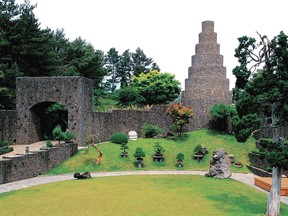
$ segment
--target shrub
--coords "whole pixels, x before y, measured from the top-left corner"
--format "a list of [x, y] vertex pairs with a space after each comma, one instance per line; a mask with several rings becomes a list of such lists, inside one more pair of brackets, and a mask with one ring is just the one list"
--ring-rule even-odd
[[170, 128], [172, 130], [176, 132], [180, 135], [183, 133], [183, 127], [187, 124], [189, 124], [189, 119], [193, 117], [194, 115], [194, 114], [193, 110], [185, 106], [180, 103], [176, 104], [172, 104], [166, 109], [166, 113], [171, 117], [173, 122]]
[[68, 131], [63, 133], [63, 138], [65, 141], [69, 141], [77, 137], [76, 136], [76, 135]]
[[58, 125], [53, 129], [52, 134], [54, 139], [59, 141], [58, 142], [59, 145], [61, 140], [70, 141], [70, 140], [75, 138], [76, 136], [76, 135], [68, 131], [67, 132], [63, 132], [60, 125]]
[[114, 134], [110, 137], [110, 142], [118, 144], [127, 143], [128, 143], [128, 139], [127, 135], [126, 135], [123, 133], [119, 132]]
[[145, 124], [143, 127], [142, 131], [140, 132], [142, 133], [144, 137], [149, 138], [151, 138], [157, 135], [163, 131], [161, 128], [155, 125], [151, 124]]
[[9, 141], [7, 140], [2, 140], [0, 143], [0, 147], [10, 146], [9, 145]]
[[0, 148], [0, 155], [8, 153], [13, 151], [13, 147], [9, 147], [8, 146]]
[[60, 145], [60, 140], [64, 140], [63, 133], [60, 125], [58, 125], [53, 129], [52, 134], [54, 139], [59, 141], [58, 142]]
[[46, 143], [46, 147], [50, 148], [54, 146], [53, 145], [51, 141], [52, 140], [47, 140]]

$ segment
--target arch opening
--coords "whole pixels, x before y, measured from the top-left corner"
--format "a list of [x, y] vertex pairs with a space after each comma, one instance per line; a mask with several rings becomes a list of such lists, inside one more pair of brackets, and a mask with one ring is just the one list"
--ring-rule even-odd
[[45, 101], [47, 102], [42, 102], [35, 105], [30, 109], [31, 114], [32, 126], [35, 129], [31, 131], [35, 131], [35, 136], [38, 137], [38, 140], [45, 140], [52, 139], [52, 132], [54, 128], [58, 125], [60, 125], [62, 130], [64, 131], [68, 129], [68, 110], [66, 106], [62, 104], [55, 102]]

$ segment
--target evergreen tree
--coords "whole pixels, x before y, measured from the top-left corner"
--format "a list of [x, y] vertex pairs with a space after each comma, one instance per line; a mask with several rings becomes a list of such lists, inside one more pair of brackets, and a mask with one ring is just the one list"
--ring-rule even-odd
[[120, 57], [118, 73], [117, 77], [118, 76], [120, 80], [120, 84], [121, 88], [123, 88], [129, 86], [131, 82], [132, 76], [131, 56], [131, 53], [128, 51], [130, 50], [125, 50], [121, 56]]
[[118, 82], [119, 67], [120, 55], [119, 57], [118, 52], [115, 48], [111, 48], [107, 53], [107, 54], [105, 57], [105, 62], [108, 74], [108, 78], [107, 80], [110, 85], [109, 91], [110, 89], [113, 93], [116, 88], [116, 86], [119, 81]]
[[[132, 55], [132, 68], [133, 74], [134, 76], [138, 76], [142, 73], [147, 73], [151, 71], [153, 70], [151, 69], [159, 69], [159, 68], [156, 63], [154, 65], [154, 61], [152, 58], [148, 58], [145, 54], [143, 50], [138, 47], [135, 52], [135, 53], [130, 54]], [[153, 65], [153, 68], [152, 66]]]
[[107, 73], [104, 67], [104, 53], [99, 50], [95, 50], [93, 46], [89, 43], [88, 43], [80, 37], [79, 37], [72, 41], [67, 49], [67, 51], [64, 64], [66, 65], [65, 70], [72, 74], [83, 76], [90, 79], [94, 80], [94, 84], [95, 88], [99, 88], [103, 78]]
[[54, 69], [54, 60], [55, 58], [54, 53], [49, 43], [51, 37], [49, 29], [41, 30], [39, 27], [38, 21], [35, 17], [33, 12], [34, 6], [27, 1], [20, 5], [16, 4], [14, 0], [2, 0], [0, 3], [0, 85], [1, 83], [0, 96], [1, 100], [0, 107], [7, 109], [15, 108], [15, 97], [16, 77], [23, 76], [30, 76], [49, 75]]
[[[267, 117], [262, 127], [270, 127], [272, 131], [272, 142], [267, 144], [266, 148], [263, 152], [263, 156], [269, 161], [272, 167], [272, 185], [267, 204], [267, 215], [280, 215], [280, 200], [281, 178], [284, 167], [288, 167], [287, 156], [288, 158], [288, 152], [287, 148], [284, 144], [285, 139], [279, 138], [279, 129], [287, 122], [288, 106], [287, 95], [288, 97], [288, 36], [281, 32], [278, 36], [274, 37], [270, 42], [267, 37], [259, 34], [260, 42], [257, 43], [256, 39], [245, 36], [239, 38], [239, 47], [234, 51], [240, 65], [234, 68], [233, 72], [237, 79], [236, 86], [233, 91], [233, 97], [236, 103], [236, 108], [239, 116], [235, 122], [236, 128], [235, 132], [238, 140], [244, 141], [257, 130], [262, 129], [259, 127], [260, 119], [263, 115]], [[259, 68], [262, 70], [257, 70]]]

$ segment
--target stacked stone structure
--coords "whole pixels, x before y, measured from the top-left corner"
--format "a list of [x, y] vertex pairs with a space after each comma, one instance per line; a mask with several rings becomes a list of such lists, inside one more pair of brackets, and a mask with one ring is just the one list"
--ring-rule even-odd
[[229, 81], [226, 77], [226, 67], [223, 66], [223, 57], [220, 53], [220, 46], [217, 42], [217, 33], [214, 32], [214, 21], [204, 21], [202, 24], [202, 31], [199, 35], [199, 43], [195, 47], [195, 55], [192, 56], [192, 66], [188, 70], [188, 77], [185, 81], [185, 89], [182, 93], [182, 104], [192, 108], [195, 114], [189, 125], [189, 130], [204, 128], [208, 126], [210, 118], [210, 110], [215, 103], [222, 103], [231, 104], [231, 93], [229, 90]]

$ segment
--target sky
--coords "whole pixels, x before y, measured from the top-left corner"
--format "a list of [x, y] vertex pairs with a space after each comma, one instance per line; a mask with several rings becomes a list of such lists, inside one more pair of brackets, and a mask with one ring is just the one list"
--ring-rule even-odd
[[[34, 12], [40, 23], [42, 28], [48, 27], [53, 30], [63, 28], [66, 35], [71, 41], [80, 36], [83, 39], [92, 44], [95, 48], [105, 52], [114, 47], [121, 54], [127, 49], [134, 52], [138, 46], [143, 50], [147, 57], [153, 58], [163, 72], [168, 72], [174, 74], [181, 84], [183, 90], [185, 81], [188, 76], [188, 69], [191, 65], [191, 58], [195, 53], [195, 46], [199, 41], [198, 36], [202, 29], [202, 22], [207, 20], [214, 21], [214, 30], [217, 34], [217, 41], [220, 45], [220, 54], [224, 56], [224, 65], [227, 70], [227, 77], [230, 81], [230, 90], [235, 86], [235, 78], [231, 71], [238, 64], [233, 52], [238, 45], [238, 38], [244, 35], [258, 39], [257, 31], [271, 39], [282, 31], [288, 35], [288, 0], [282, 0], [212, 0], [201, 0], [195, 1], [187, 0], [78, 0], [30, 0], [31, 4], [38, 4]], [[16, 0], [16, 3], [23, 3], [25, 0]]]

